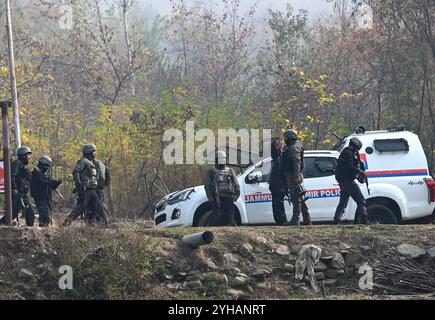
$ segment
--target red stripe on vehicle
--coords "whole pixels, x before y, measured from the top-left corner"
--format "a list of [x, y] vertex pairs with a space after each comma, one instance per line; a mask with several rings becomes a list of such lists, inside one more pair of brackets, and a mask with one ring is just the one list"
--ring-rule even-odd
[[409, 170], [396, 170], [378, 171], [370, 171], [366, 173], [368, 174], [393, 174], [410, 173], [427, 173], [427, 170], [425, 169], [411, 169]]

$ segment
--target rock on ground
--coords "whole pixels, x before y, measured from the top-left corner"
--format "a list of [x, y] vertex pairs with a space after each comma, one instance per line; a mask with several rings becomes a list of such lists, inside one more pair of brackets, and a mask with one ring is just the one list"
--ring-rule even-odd
[[408, 244], [402, 244], [398, 246], [397, 249], [400, 253], [411, 258], [418, 258], [423, 256], [426, 255], [426, 251], [423, 249], [417, 246]]

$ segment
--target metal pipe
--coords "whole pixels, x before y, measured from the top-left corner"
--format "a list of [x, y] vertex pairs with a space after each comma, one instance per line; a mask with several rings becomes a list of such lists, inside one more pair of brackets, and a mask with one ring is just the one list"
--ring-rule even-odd
[[6, 225], [10, 226], [12, 223], [12, 199], [11, 176], [11, 169], [9, 147], [9, 127], [8, 110], [11, 106], [11, 101], [1, 101], [0, 104], [2, 115], [3, 152], [4, 172], [4, 178], [5, 200], [5, 213]]
[[187, 246], [191, 248], [196, 248], [202, 245], [209, 244], [213, 242], [214, 236], [212, 232], [208, 231], [204, 231], [204, 232], [197, 233], [190, 235], [184, 236], [182, 239], [182, 243]]

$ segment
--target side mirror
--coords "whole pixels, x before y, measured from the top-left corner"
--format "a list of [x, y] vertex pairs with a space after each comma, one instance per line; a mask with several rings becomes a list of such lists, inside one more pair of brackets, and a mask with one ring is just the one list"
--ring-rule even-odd
[[249, 174], [248, 177], [248, 181], [252, 183], [253, 182], [262, 182], [262, 173], [258, 171], [259, 172], [254, 172]]

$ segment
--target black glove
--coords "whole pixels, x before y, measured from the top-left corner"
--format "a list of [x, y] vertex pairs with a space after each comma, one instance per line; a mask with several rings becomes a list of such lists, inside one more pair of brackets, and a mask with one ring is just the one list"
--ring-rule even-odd
[[360, 172], [357, 177], [357, 180], [362, 184], [364, 184], [366, 182], [367, 178], [367, 176], [365, 172]]

